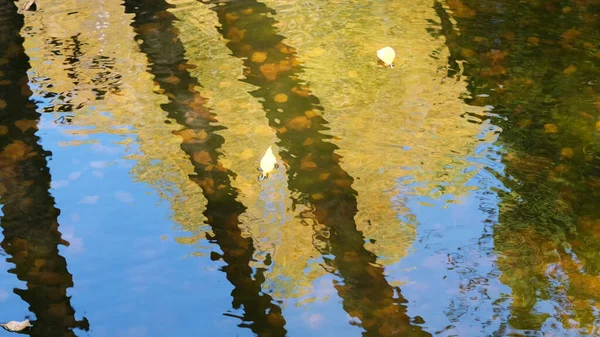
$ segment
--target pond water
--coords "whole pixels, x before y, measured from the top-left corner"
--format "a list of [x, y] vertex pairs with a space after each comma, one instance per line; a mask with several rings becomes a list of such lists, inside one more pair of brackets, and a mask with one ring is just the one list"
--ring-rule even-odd
[[[36, 11], [21, 11], [21, 3], [2, 0], [0, 6], [0, 215], [1, 232], [0, 322], [29, 319], [33, 326], [24, 332], [33, 336], [579, 336], [600, 335], [600, 3], [596, 0], [433, 0], [398, 1], [282, 0], [135, 0], [115, 1], [38, 0]], [[260, 159], [270, 145], [280, 165], [264, 180], [258, 180]], [[376, 51], [389, 45], [397, 51], [394, 69], [377, 64]]]

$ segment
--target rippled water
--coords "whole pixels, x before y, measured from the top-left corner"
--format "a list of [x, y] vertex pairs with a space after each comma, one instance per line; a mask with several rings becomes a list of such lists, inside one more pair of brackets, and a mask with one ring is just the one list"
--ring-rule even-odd
[[[36, 11], [20, 11], [23, 2], [0, 1], [0, 196], [4, 277], [0, 278], [0, 321], [31, 319], [31, 336], [433, 336], [579, 336], [600, 334], [600, 153], [600, 1], [414, 1], [242, 0], [234, 1], [142, 0], [108, 1], [38, 0]], [[257, 180], [259, 160], [271, 145], [281, 165], [264, 180]], [[377, 64], [376, 50], [391, 45], [398, 55], [393, 70]]]

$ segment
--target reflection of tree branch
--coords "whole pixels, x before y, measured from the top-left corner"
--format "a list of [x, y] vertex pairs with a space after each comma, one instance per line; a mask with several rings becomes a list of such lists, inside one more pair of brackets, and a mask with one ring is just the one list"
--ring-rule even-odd
[[75, 336], [74, 329], [90, 330], [87, 318], [77, 321], [66, 290], [73, 286], [72, 275], [68, 272], [66, 261], [59, 253], [57, 245], [62, 244], [68, 245], [59, 232], [57, 219], [59, 212], [49, 191], [51, 178], [45, 157], [49, 155], [38, 143], [39, 139], [36, 135], [38, 115], [30, 99], [31, 92], [28, 87], [27, 71], [29, 67], [28, 59], [23, 50], [23, 38], [18, 34], [23, 25], [23, 17], [17, 14], [15, 5], [11, 2], [1, 2], [0, 7], [0, 52], [13, 51], [9, 54], [3, 55], [8, 62], [0, 67], [0, 71], [11, 84], [0, 86], [0, 101], [4, 102], [9, 109], [0, 109], [0, 128], [3, 133], [0, 143], [0, 199], [3, 215], [1, 220], [4, 238], [0, 244], [9, 256], [8, 261], [16, 265], [10, 272], [16, 274], [18, 279], [26, 282], [28, 288], [13, 290], [30, 305], [30, 310], [37, 317], [29, 334], [33, 336]]
[[241, 235], [239, 216], [245, 212], [246, 207], [237, 200], [238, 192], [231, 185], [231, 177], [236, 175], [218, 161], [219, 149], [225, 140], [216, 133], [220, 128], [213, 125], [215, 117], [205, 105], [207, 100], [192, 88], [200, 86], [196, 79], [190, 76], [186, 69], [193, 66], [184, 59], [184, 48], [172, 24], [175, 17], [165, 10], [170, 6], [163, 1], [126, 0], [125, 5], [128, 12], [135, 14], [133, 25], [142, 42], [141, 49], [148, 57], [152, 65], [150, 70], [155, 79], [169, 99], [169, 103], [162, 106], [169, 116], [178, 121], [184, 128], [177, 132], [183, 139], [182, 149], [189, 155], [195, 168], [195, 174], [189, 178], [199, 185], [208, 201], [205, 215], [214, 235], [207, 238], [218, 245], [223, 254], [212, 254], [213, 257], [222, 259], [226, 264], [222, 269], [233, 286], [233, 307], [237, 309], [243, 307], [245, 313], [241, 316], [229, 313], [224, 314], [242, 319], [240, 326], [249, 328], [259, 336], [282, 336], [286, 334], [285, 321], [281, 313], [281, 309], [268, 294], [263, 293], [261, 285], [265, 280], [264, 269], [259, 268], [254, 272], [250, 266], [254, 259], [255, 246], [252, 239]]
[[303, 204], [313, 211], [303, 213], [303, 222], [313, 224], [313, 228], [319, 228], [315, 239], [323, 243], [321, 250], [327, 265], [344, 280], [335, 286], [349, 315], [360, 320], [366, 336], [398, 335], [409, 336], [424, 336], [429, 334], [421, 329], [422, 320], [418, 318], [413, 321], [406, 313], [406, 301], [402, 296], [399, 288], [392, 287], [385, 278], [383, 268], [376, 264], [376, 256], [364, 248], [364, 236], [357, 229], [354, 218], [357, 212], [356, 191], [351, 188], [353, 180], [339, 165], [340, 156], [335, 153], [337, 146], [327, 141], [330, 137], [320, 132], [327, 129], [327, 121], [323, 118], [319, 101], [299, 78], [302, 68], [293, 48], [283, 43], [283, 37], [278, 35], [274, 27], [275, 20], [267, 15], [275, 12], [258, 1], [247, 0], [238, 2], [216, 1], [208, 2], [217, 14], [221, 25], [219, 32], [229, 40], [228, 46], [235, 56], [244, 60], [246, 81], [259, 88], [250, 94], [260, 99], [272, 128], [276, 131], [281, 150], [279, 154], [289, 167], [288, 178], [294, 204]]

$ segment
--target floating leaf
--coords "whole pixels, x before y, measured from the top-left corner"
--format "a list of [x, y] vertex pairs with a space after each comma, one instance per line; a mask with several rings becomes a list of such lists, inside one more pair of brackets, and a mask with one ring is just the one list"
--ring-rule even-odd
[[269, 173], [275, 168], [276, 168], [276, 158], [272, 150], [273, 149], [270, 145], [261, 159], [260, 164], [260, 169], [262, 173], [262, 176], [265, 177]]
[[30, 323], [28, 319], [25, 320], [25, 321], [18, 322], [20, 321], [11, 321], [5, 324], [0, 324], [0, 326], [1, 326], [8, 331], [13, 332], [19, 332], [24, 330], [32, 326]]
[[377, 51], [377, 56], [383, 63], [391, 68], [393, 68], [393, 63], [396, 56], [394, 49], [388, 46], [385, 47]]
[[1, 99], [0, 100], [0, 109], [4, 109], [7, 105], [6, 101], [5, 101]]

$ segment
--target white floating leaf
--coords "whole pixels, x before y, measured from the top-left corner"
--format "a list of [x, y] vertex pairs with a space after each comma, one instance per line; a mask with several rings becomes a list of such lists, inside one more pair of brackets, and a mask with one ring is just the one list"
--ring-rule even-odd
[[15, 321], [11, 321], [5, 324], [0, 324], [3, 328], [9, 331], [13, 332], [17, 332], [22, 331], [32, 326], [27, 318], [26, 320], [21, 322]]
[[260, 162], [260, 171], [262, 172], [262, 176], [266, 178], [267, 174], [277, 167], [276, 160], [276, 158], [272, 150], [272, 149], [271, 145], [266, 151]]
[[384, 64], [393, 68], [393, 63], [396, 56], [394, 49], [388, 46], [385, 47], [377, 51], [377, 55], [380, 60], [384, 62]]

